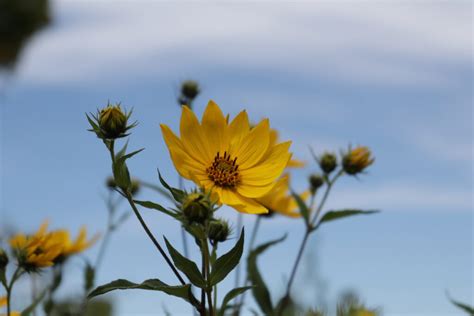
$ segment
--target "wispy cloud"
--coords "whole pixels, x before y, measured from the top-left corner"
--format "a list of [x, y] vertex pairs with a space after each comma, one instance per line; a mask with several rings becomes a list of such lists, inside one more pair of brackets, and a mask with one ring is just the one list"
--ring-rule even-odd
[[[117, 78], [117, 74], [132, 76], [145, 70], [151, 75], [158, 76], [187, 72], [191, 69], [215, 67], [247, 67], [258, 70], [273, 70], [282, 73], [301, 75], [318, 74], [324, 78], [360, 83], [441, 85], [450, 83], [444, 72], [445, 68], [470, 63], [471, 39], [469, 4], [426, 3], [415, 5], [404, 3], [323, 3], [319, 2], [285, 3], [243, 3], [237, 4], [125, 2], [116, 3], [100, 2], [95, 3], [58, 1], [56, 10], [59, 20], [52, 28], [41, 35], [40, 40], [32, 42], [21, 71], [24, 80], [60, 84]], [[68, 24], [64, 17], [74, 21]]]

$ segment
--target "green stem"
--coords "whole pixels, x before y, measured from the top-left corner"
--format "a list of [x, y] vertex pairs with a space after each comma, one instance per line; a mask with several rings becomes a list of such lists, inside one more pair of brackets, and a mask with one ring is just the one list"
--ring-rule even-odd
[[132, 209], [144, 230], [157, 249], [163, 257], [168, 265], [176, 276], [182, 285], [185, 285], [186, 283], [177, 270], [170, 259], [156, 239], [153, 235], [143, 219], [136, 206], [133, 200], [133, 198], [130, 192], [125, 192], [126, 197]]
[[[207, 239], [203, 239], [202, 241], [203, 249], [203, 253], [205, 265], [205, 274], [206, 282], [208, 281], [210, 273], [210, 256], [209, 249], [207, 241]], [[207, 301], [209, 310], [209, 316], [214, 316], [214, 308], [212, 302], [212, 287], [207, 287], [209, 288], [206, 288]]]
[[23, 272], [21, 268], [19, 267], [18, 266], [14, 273], [10, 282], [7, 286], [6, 288], [7, 296], [7, 316], [10, 316], [11, 314], [11, 295], [13, 286], [16, 281], [21, 275]]
[[[240, 264], [236, 266], [235, 273], [235, 279], [234, 288], [235, 288], [239, 287], [240, 283], [241, 273], [241, 266]], [[237, 227], [236, 231], [239, 232], [242, 230], [243, 222], [243, 215], [242, 213], [238, 213], [237, 223]]]

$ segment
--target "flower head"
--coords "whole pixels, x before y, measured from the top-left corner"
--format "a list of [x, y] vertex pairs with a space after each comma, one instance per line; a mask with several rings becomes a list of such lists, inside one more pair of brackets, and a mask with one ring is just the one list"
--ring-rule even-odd
[[215, 219], [217, 220], [212, 220], [209, 224], [208, 233], [209, 239], [214, 243], [222, 242], [226, 241], [230, 233], [230, 229], [229, 225], [226, 221], [219, 219]]
[[57, 237], [47, 232], [47, 224], [45, 221], [41, 226], [37, 232], [33, 235], [17, 234], [10, 240], [10, 244], [18, 260], [19, 265], [27, 271], [31, 272], [44, 267], [52, 266], [57, 257], [61, 254], [62, 248], [61, 240]]
[[350, 175], [355, 175], [363, 171], [374, 162], [375, 159], [372, 156], [370, 149], [367, 147], [362, 146], [358, 146], [357, 148], [351, 149], [346, 153], [344, 155], [342, 160], [342, 164], [345, 172]]
[[94, 132], [100, 138], [106, 140], [111, 140], [128, 136], [127, 132], [132, 128], [136, 126], [137, 122], [128, 125], [128, 121], [132, 113], [131, 111], [127, 112], [122, 110], [120, 104], [113, 105], [109, 103], [105, 108], [98, 110], [96, 114], [91, 113], [86, 116], [92, 128], [90, 131]]
[[189, 223], [197, 223], [201, 224], [212, 217], [212, 203], [207, 195], [197, 192], [193, 192], [186, 195], [181, 207], [184, 216]]
[[1, 248], [0, 249], [0, 270], [5, 268], [8, 264], [9, 263], [9, 259], [5, 251]]
[[319, 163], [320, 167], [323, 171], [326, 174], [330, 174], [337, 166], [337, 158], [335, 154], [329, 152], [325, 152], [319, 159]]
[[[293, 217], [300, 217], [297, 204], [295, 200], [289, 191], [289, 185], [290, 177], [288, 173], [285, 173], [276, 183], [274, 187], [265, 195], [263, 197], [257, 198], [259, 202], [270, 210], [270, 211], [279, 213], [286, 216]], [[304, 192], [301, 196], [304, 201], [308, 196], [308, 192]]]
[[290, 142], [271, 144], [270, 139], [269, 119], [265, 119], [251, 129], [246, 111], [241, 112], [229, 123], [216, 103], [210, 100], [200, 123], [193, 112], [187, 107], [183, 105], [180, 126], [180, 137], [176, 136], [167, 125], [161, 125], [162, 132], [173, 162], [180, 175], [193, 181], [207, 192], [211, 192], [218, 202], [229, 205], [240, 212], [258, 214], [267, 212], [266, 208], [254, 199], [265, 195], [273, 186], [275, 181], [281, 174], [287, 165], [291, 155], [289, 151]]

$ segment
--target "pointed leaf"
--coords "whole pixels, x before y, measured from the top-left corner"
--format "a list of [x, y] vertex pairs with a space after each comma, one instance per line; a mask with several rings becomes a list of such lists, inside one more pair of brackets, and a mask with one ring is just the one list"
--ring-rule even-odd
[[223, 300], [223, 302], [221, 308], [219, 309], [218, 316], [224, 316], [226, 310], [230, 301], [239, 295], [252, 288], [252, 286], [247, 286], [243, 287], [235, 288], [227, 293]]
[[376, 210], [370, 210], [348, 209], [343, 209], [345, 210], [332, 211], [334, 210], [329, 211], [323, 215], [316, 227], [313, 229], [316, 229], [322, 224], [326, 222], [337, 220], [347, 217], [357, 215], [366, 215], [380, 212]]
[[168, 240], [164, 237], [165, 242], [172, 259], [176, 267], [186, 275], [192, 284], [196, 285], [197, 287], [204, 288], [206, 287], [206, 283], [199, 269], [195, 263], [182, 255], [170, 244]]
[[242, 231], [239, 240], [231, 250], [216, 260], [211, 273], [209, 277], [209, 286], [213, 286], [221, 281], [237, 266], [239, 262], [243, 252], [244, 242], [244, 228]]
[[137, 284], [124, 279], [118, 279], [107, 284], [100, 286], [95, 289], [88, 295], [88, 299], [116, 290], [137, 289], [160, 291], [172, 296], [180, 297], [187, 301], [189, 301], [192, 296], [191, 291], [191, 285], [189, 284], [177, 286], [170, 286], [163, 282], [157, 279], [151, 279], [147, 280], [140, 284]]
[[185, 193], [181, 190], [174, 188], [168, 185], [164, 179], [162, 177], [159, 171], [158, 169], [158, 171], [159, 179], [161, 183], [172, 195], [176, 202], [182, 203], [184, 198]]
[[144, 201], [134, 200], [135, 203], [146, 208], [151, 209], [157, 210], [161, 212], [174, 218], [178, 217], [177, 216], [177, 214], [171, 211], [156, 203], [149, 201]]
[[299, 195], [292, 191], [292, 195], [295, 200], [296, 201], [300, 211], [300, 213], [304, 219], [307, 225], [309, 222], [310, 210], [309, 208], [303, 200], [300, 195]]
[[456, 301], [453, 299], [448, 295], [447, 296], [451, 303], [462, 310], [466, 312], [470, 315], [474, 315], [474, 307], [468, 305], [460, 302]]
[[257, 264], [257, 257], [270, 247], [276, 244], [281, 242], [286, 239], [286, 234], [284, 236], [276, 240], [271, 241], [263, 244], [257, 247], [256, 249], [251, 251], [248, 257], [248, 262], [247, 266], [249, 278], [254, 286], [252, 290], [254, 297], [263, 313], [266, 315], [274, 315], [273, 305], [269, 291], [259, 271]]

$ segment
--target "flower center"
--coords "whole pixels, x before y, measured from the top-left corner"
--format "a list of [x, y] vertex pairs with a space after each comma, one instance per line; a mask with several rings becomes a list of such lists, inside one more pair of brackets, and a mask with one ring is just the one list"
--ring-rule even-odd
[[240, 181], [240, 176], [238, 171], [238, 165], [236, 164], [237, 156], [233, 160], [225, 151], [223, 156], [221, 157], [219, 151], [214, 159], [212, 165], [206, 169], [209, 178], [218, 186], [226, 188], [232, 188], [236, 186]]

